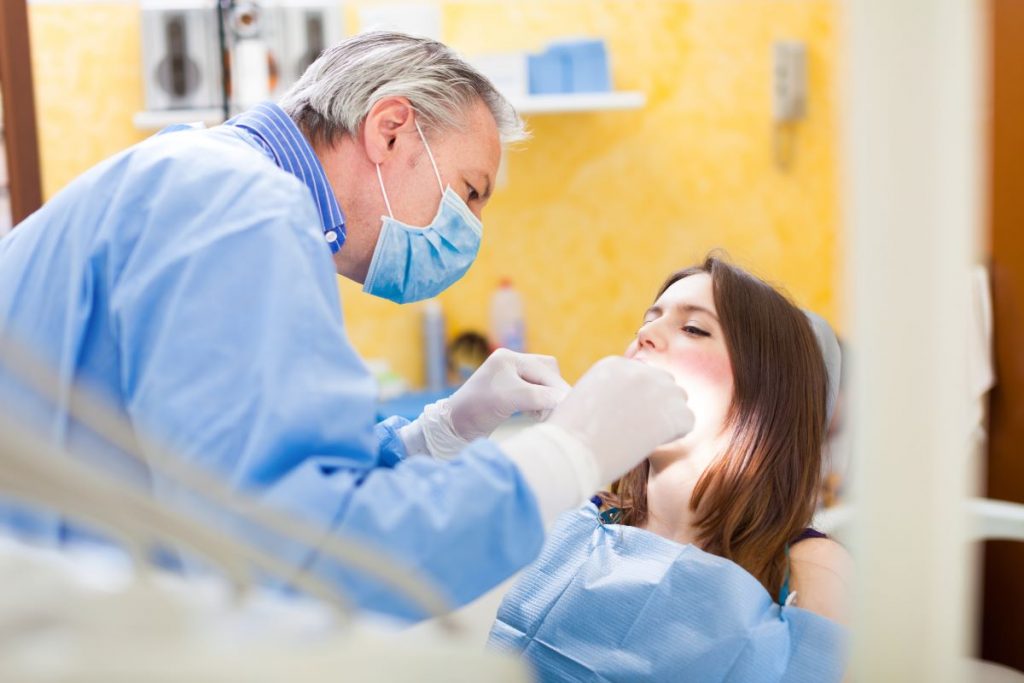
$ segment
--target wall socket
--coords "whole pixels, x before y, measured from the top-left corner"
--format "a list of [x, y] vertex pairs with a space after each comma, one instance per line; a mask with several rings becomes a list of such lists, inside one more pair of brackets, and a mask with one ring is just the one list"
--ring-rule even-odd
[[801, 41], [776, 41], [773, 46], [772, 97], [773, 120], [778, 123], [799, 121], [806, 116], [807, 104], [807, 69], [806, 44]]

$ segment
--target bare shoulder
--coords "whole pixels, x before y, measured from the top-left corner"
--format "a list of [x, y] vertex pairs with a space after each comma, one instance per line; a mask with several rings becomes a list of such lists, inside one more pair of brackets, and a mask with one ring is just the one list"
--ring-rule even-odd
[[846, 624], [848, 620], [847, 597], [853, 577], [853, 562], [851, 556], [841, 544], [826, 538], [816, 538], [803, 541], [792, 546], [790, 552], [791, 574], [791, 590], [797, 593], [796, 604], [800, 607], [819, 614], [842, 624]]
[[790, 548], [790, 557], [793, 562], [810, 563], [823, 566], [848, 577], [853, 565], [852, 558], [843, 545], [829, 538], [811, 538], [795, 544]]

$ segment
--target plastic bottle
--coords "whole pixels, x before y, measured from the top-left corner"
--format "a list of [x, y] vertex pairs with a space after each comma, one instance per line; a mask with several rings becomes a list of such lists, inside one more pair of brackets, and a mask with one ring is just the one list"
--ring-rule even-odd
[[446, 370], [447, 366], [446, 357], [445, 328], [444, 318], [441, 304], [435, 299], [428, 299], [423, 306], [423, 315], [422, 322], [423, 326], [424, 364], [426, 376], [426, 389], [431, 392], [440, 392], [444, 390], [446, 385]]
[[520, 352], [525, 351], [525, 326], [522, 300], [518, 292], [513, 288], [511, 279], [503, 279], [492, 297], [490, 315], [491, 327], [491, 340], [495, 347], [501, 347]]

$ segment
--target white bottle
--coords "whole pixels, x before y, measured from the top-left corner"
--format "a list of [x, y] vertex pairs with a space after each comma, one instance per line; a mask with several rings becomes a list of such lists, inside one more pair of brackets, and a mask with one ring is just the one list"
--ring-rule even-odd
[[270, 21], [260, 3], [252, 0], [237, 3], [233, 8], [230, 17], [231, 27], [235, 41], [231, 57], [232, 65], [232, 94], [233, 104], [241, 110], [250, 108], [270, 98], [270, 67], [269, 47], [266, 40], [266, 29]]
[[495, 347], [502, 347], [514, 351], [521, 352], [525, 351], [525, 327], [522, 300], [518, 292], [514, 289], [510, 279], [502, 280], [499, 287], [492, 296], [490, 316], [491, 328], [491, 340]]
[[438, 299], [429, 299], [423, 303], [423, 320], [424, 363], [426, 378], [426, 389], [431, 392], [442, 392], [447, 384], [447, 362], [445, 336], [445, 325], [442, 307]]

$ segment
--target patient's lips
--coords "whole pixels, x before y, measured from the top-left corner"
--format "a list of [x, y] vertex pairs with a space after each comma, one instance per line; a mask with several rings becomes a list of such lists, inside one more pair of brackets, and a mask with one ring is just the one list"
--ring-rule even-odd
[[665, 368], [658, 361], [657, 359], [653, 357], [648, 353], [641, 349], [639, 349], [630, 354], [627, 350], [626, 357], [640, 362], [652, 367]]
[[639, 354], [629, 357], [630, 359], [644, 364], [648, 366], [663, 369], [655, 363], [651, 361], [648, 357], [643, 356]]
[[642, 363], [650, 367], [662, 370], [671, 375], [676, 379], [677, 384], [680, 382], [676, 372], [674, 372], [672, 367], [660, 359], [654, 358], [641, 352], [637, 352], [631, 357], [627, 355], [627, 357]]

